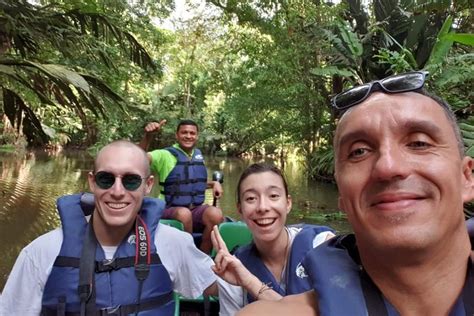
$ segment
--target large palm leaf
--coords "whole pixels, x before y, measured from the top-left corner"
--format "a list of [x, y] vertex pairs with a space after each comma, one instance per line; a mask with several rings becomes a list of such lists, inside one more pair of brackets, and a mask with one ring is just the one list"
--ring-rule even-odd
[[[78, 9], [64, 11], [58, 6], [51, 5], [42, 7], [31, 4], [25, 1], [5, 1], [0, 1], [0, 36], [3, 40], [3, 46], [9, 45], [23, 58], [39, 57], [38, 53], [47, 48], [55, 49], [65, 57], [77, 57], [79, 53], [87, 54], [89, 58], [97, 58], [97, 54], [106, 63], [112, 65], [112, 60], [98, 47], [104, 43], [118, 46], [131, 60], [141, 67], [155, 69], [156, 67], [151, 57], [131, 33], [124, 31], [109, 18], [103, 14], [95, 12], [85, 12]], [[90, 41], [91, 37], [95, 38], [95, 41]]]
[[[37, 6], [24, 1], [0, 1], [0, 87], [3, 91], [3, 107], [13, 126], [23, 126], [23, 130], [30, 144], [47, 142], [47, 137], [34, 110], [40, 104], [71, 109], [86, 126], [89, 112], [97, 116], [106, 117], [106, 103], [117, 104], [121, 110], [124, 110], [125, 101], [97, 76], [89, 73], [83, 68], [79, 66], [77, 60], [88, 60], [92, 63], [99, 62], [112, 68], [115, 63], [103, 47], [118, 47], [123, 56], [147, 70], [156, 70], [153, 60], [132, 34], [124, 31], [104, 15], [96, 12], [83, 12], [78, 9], [63, 11], [59, 6]], [[59, 60], [64, 61], [67, 65], [58, 65]]]

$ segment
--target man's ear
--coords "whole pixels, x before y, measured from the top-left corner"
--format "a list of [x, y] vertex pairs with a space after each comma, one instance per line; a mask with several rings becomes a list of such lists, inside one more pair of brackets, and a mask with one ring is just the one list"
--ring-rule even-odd
[[151, 175], [146, 179], [146, 184], [145, 182], [146, 188], [146, 195], [149, 195], [153, 187], [154, 183], [154, 177], [155, 176]]
[[88, 173], [88, 182], [89, 188], [91, 192], [94, 192], [95, 188], [95, 181], [93, 172], [92, 171]]
[[472, 170], [474, 163], [472, 158], [468, 156], [467, 156], [463, 158], [462, 163], [462, 169], [463, 187], [463, 191], [462, 198], [464, 203], [471, 202], [474, 198], [474, 183], [473, 179]]

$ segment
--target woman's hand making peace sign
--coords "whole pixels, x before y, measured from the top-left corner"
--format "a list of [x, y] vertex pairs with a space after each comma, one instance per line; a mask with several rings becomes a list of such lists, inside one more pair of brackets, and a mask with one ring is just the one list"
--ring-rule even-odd
[[216, 256], [214, 260], [215, 264], [212, 268], [214, 272], [228, 283], [245, 288], [253, 297], [257, 299], [262, 298], [272, 300], [280, 299], [282, 296], [264, 284], [244, 266], [238, 258], [230, 254], [225, 243], [220, 234], [217, 226], [214, 226], [213, 230], [211, 233], [211, 238], [213, 246], [216, 251]]

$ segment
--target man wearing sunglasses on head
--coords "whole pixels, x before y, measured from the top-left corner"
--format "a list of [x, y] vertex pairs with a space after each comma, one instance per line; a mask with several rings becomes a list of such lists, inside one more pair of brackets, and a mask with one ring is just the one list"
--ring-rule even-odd
[[[155, 150], [148, 153], [152, 172], [159, 178], [161, 188], [160, 197], [166, 201], [166, 208], [162, 217], [182, 221], [185, 232], [203, 232], [200, 248], [203, 252], [209, 253], [212, 248], [210, 236], [213, 227], [223, 221], [222, 211], [217, 207], [204, 204], [206, 188], [212, 189], [214, 198], [220, 198], [223, 192], [222, 187], [218, 181], [208, 181], [206, 168], [204, 164], [204, 158], [200, 150], [195, 147], [198, 140], [199, 129], [197, 124], [191, 120], [181, 120], [178, 125], [175, 134], [177, 143], [173, 146]], [[154, 134], [166, 124], [166, 119], [159, 122], [152, 122], [147, 124], [145, 128], [145, 134], [139, 146], [147, 151]]]
[[464, 154], [462, 138], [453, 113], [445, 102], [427, 93], [423, 88], [427, 72], [413, 72], [394, 76], [353, 88], [336, 96], [332, 105], [340, 116], [334, 138], [335, 164], [335, 177], [339, 191], [339, 206], [346, 214], [354, 234], [336, 237], [311, 251], [302, 262], [315, 290], [275, 302], [260, 302], [242, 311], [242, 315], [272, 314], [273, 316], [294, 314], [309, 315], [378, 315], [446, 315], [455, 316], [474, 315], [474, 277], [469, 236], [464, 220], [463, 204], [474, 199], [472, 172], [473, 160]]
[[216, 278], [210, 268], [213, 263], [211, 259], [195, 247], [190, 235], [158, 222], [164, 207], [164, 201], [145, 197], [151, 190], [154, 182], [146, 154], [140, 147], [127, 141], [116, 141], [101, 149], [95, 161], [94, 170], [88, 174], [89, 187], [95, 198], [95, 207], [90, 211], [83, 206], [80, 194], [59, 197], [57, 204], [62, 227], [41, 236], [22, 250], [7, 281], [1, 298], [0, 315], [147, 315], [174, 315], [173, 290], [187, 297], [197, 297], [203, 293], [216, 294], [215, 282]]

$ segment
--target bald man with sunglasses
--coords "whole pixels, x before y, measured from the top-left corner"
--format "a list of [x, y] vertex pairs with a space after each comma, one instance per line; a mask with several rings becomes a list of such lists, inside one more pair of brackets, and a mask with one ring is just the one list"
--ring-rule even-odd
[[81, 194], [59, 197], [57, 204], [62, 227], [40, 236], [22, 250], [5, 285], [0, 304], [0, 315], [126, 315], [139, 313], [139, 315], [174, 315], [173, 290], [187, 297], [197, 297], [203, 293], [216, 294], [215, 278], [210, 268], [213, 263], [211, 259], [196, 248], [190, 235], [170, 227], [157, 223], [164, 208], [164, 201], [144, 197], [151, 192], [154, 181], [145, 152], [138, 146], [127, 141], [116, 141], [101, 149], [95, 161], [94, 170], [88, 174], [89, 187], [94, 196], [95, 206], [91, 215], [81, 202]]
[[354, 234], [336, 237], [316, 248], [305, 258], [303, 265], [312, 282], [314, 290], [303, 294], [285, 298], [278, 302], [258, 302], [243, 310], [240, 315], [343, 315], [362, 316], [427, 315], [474, 316], [474, 272], [472, 268], [471, 245], [463, 214], [463, 204], [474, 199], [472, 172], [473, 160], [464, 154], [464, 148], [455, 117], [447, 104], [438, 98], [427, 94], [423, 87], [427, 72], [413, 72], [394, 76], [357, 87], [340, 94], [333, 99], [333, 106], [340, 116], [334, 139], [335, 161], [335, 177], [339, 191], [339, 206], [346, 214]]

